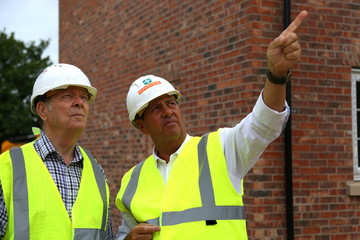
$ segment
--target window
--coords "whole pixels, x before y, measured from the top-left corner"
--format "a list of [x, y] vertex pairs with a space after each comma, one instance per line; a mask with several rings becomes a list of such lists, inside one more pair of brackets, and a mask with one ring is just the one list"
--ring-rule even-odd
[[354, 170], [354, 180], [356, 181], [360, 181], [360, 162], [359, 158], [360, 154], [360, 69], [353, 68], [352, 73], [352, 126], [353, 144], [353, 148]]

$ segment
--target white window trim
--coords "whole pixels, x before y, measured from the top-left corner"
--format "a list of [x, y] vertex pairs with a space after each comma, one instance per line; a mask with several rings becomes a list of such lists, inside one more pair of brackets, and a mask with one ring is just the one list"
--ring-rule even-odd
[[351, 88], [352, 96], [352, 128], [353, 148], [353, 156], [354, 176], [354, 181], [360, 181], [360, 169], [359, 164], [358, 147], [358, 137], [360, 137], [360, 136], [357, 136], [357, 128], [360, 127], [360, 126], [357, 126], [357, 117], [356, 98], [357, 100], [356, 91], [356, 82], [360, 82], [360, 69], [353, 68], [352, 71], [352, 79], [351, 77], [352, 84]]

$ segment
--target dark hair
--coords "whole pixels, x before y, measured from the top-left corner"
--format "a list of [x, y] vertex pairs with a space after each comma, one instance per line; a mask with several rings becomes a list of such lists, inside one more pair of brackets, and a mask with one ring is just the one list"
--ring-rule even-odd
[[135, 121], [139, 119], [143, 119], [143, 113], [141, 117], [139, 114], [136, 114], [134, 120]]

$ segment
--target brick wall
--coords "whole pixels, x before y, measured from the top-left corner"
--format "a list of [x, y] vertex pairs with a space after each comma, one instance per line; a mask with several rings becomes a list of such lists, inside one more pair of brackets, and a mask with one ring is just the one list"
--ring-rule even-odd
[[[80, 1], [60, 0], [60, 61], [77, 65], [87, 74], [98, 91], [98, 97], [92, 107], [91, 119], [80, 143], [91, 150], [100, 162], [109, 178], [113, 203], [120, 185], [121, 178], [127, 170], [150, 154], [152, 149], [151, 140], [133, 129], [128, 121], [125, 100], [129, 84], [141, 75], [154, 74], [166, 78], [185, 95], [181, 104], [189, 134], [199, 135], [219, 127], [233, 126], [250, 111], [265, 81], [266, 63], [266, 50], [268, 43], [283, 30], [283, 1], [278, 0], [210, 1], [142, 1], [138, 0], [126, 1]], [[292, 1], [292, 18], [304, 9], [309, 11], [310, 17], [297, 32], [304, 49], [301, 62], [294, 70], [291, 87], [292, 107], [292, 142], [295, 239], [327, 240], [342, 239], [360, 239], [360, 198], [346, 196], [345, 181], [353, 179], [351, 125], [351, 66], [360, 66], [360, 20], [360, 4], [350, 0], [334, 1], [316, 0]], [[284, 136], [270, 145], [256, 165], [245, 178], [245, 200], [247, 212], [249, 239], [286, 239], [286, 221], [284, 151]], [[120, 212], [113, 206], [113, 216], [114, 232], [120, 223]]]

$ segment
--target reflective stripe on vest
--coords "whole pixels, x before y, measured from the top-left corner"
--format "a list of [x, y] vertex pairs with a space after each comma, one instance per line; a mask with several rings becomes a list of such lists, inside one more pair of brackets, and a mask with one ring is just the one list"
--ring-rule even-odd
[[214, 192], [212, 184], [212, 181], [210, 173], [208, 158], [206, 148], [208, 138], [208, 134], [207, 134], [203, 136], [198, 144], [198, 154], [199, 174], [199, 178], [200, 194], [202, 203], [202, 207], [215, 206]]
[[104, 176], [96, 162], [94, 157], [88, 150], [83, 148], [83, 149], [88, 156], [92, 165], [92, 169], [93, 167], [94, 174], [99, 190], [102, 199], [103, 205], [103, 212], [101, 228], [102, 229], [105, 231], [106, 221], [107, 209], [106, 204], [107, 206], [106, 191], [106, 187], [104, 179]]
[[14, 212], [14, 239], [29, 239], [30, 229], [29, 219], [28, 198], [28, 194], [26, 174], [24, 159], [23, 153], [21, 149], [17, 147], [10, 150], [10, 154], [12, 162], [13, 168], [13, 186], [14, 192], [13, 190]]
[[[198, 145], [199, 176], [199, 185], [202, 204], [202, 207], [192, 208], [183, 211], [169, 212], [162, 212], [162, 226], [169, 226], [184, 223], [207, 220], [245, 220], [244, 206], [216, 206], [215, 203], [214, 189], [213, 188], [209, 166], [208, 157], [206, 149], [208, 134], [205, 134], [201, 139]], [[135, 194], [138, 184], [140, 174], [144, 161], [135, 166], [128, 184], [123, 195], [122, 201], [125, 207], [130, 211], [131, 202]], [[159, 218], [151, 219], [144, 222], [160, 227]]]
[[[21, 148], [17, 147], [10, 150], [10, 154], [13, 167], [13, 185], [14, 207], [14, 239], [29, 239], [30, 229], [29, 217], [28, 196], [27, 182], [24, 158], [23, 153]], [[104, 179], [103, 175], [94, 158], [92, 154], [88, 151], [84, 149], [89, 158], [93, 168], [95, 177], [103, 203], [102, 230], [105, 231], [106, 219], [106, 202], [106, 188]], [[104, 234], [105, 233], [98, 229], [74, 229], [74, 239], [78, 240], [83, 239], [90, 239], [99, 240], [104, 239]]]
[[105, 239], [105, 232], [98, 229], [79, 229], [79, 228], [74, 230], [74, 240], [87, 240], [92, 239], [97, 240], [101, 240]]
[[135, 167], [131, 176], [131, 178], [124, 193], [123, 198], [122, 200], [126, 208], [130, 211], [130, 205], [133, 198], [135, 194], [138, 184], [140, 172], [144, 162], [138, 163]]

